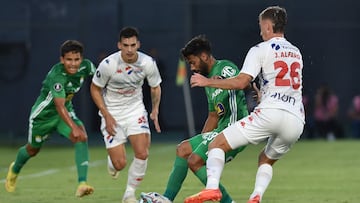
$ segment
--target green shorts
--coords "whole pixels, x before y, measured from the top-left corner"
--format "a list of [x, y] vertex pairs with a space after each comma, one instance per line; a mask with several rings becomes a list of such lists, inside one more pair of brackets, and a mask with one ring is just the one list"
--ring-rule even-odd
[[[40, 115], [34, 118], [30, 118], [29, 121], [29, 128], [28, 141], [31, 146], [35, 148], [39, 148], [42, 146], [43, 142], [45, 142], [53, 132], [57, 132], [61, 135], [69, 139], [70, 134], [71, 132], [71, 128], [65, 123], [61, 117], [58, 114], [51, 117], [44, 118], [40, 116]], [[82, 121], [77, 118], [74, 112], [70, 112], [70, 116], [75, 123], [79, 126], [83, 126], [83, 125]]]
[[[202, 134], [199, 134], [189, 139], [189, 142], [191, 145], [193, 153], [197, 154], [198, 155], [205, 161], [207, 160], [208, 156], [207, 157], [208, 151], [208, 147], [209, 143], [220, 133], [213, 131], [205, 133]], [[247, 147], [245, 146], [232, 150], [225, 153], [225, 162], [228, 162], [235, 158], [235, 156], [240, 152], [242, 151]]]

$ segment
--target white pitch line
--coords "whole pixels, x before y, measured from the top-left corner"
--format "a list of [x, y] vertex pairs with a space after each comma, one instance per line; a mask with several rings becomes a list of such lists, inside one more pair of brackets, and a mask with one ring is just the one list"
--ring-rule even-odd
[[[40, 172], [27, 175], [21, 175], [20, 174], [19, 179], [28, 179], [42, 177], [48, 175], [54, 174], [59, 172], [61, 170], [59, 169], [51, 169], [43, 171]], [[91, 162], [89, 163], [89, 167], [95, 167], [103, 164], [107, 161], [105, 160], [96, 160], [98, 161]], [[65, 169], [72, 170], [76, 167], [72, 166]], [[5, 180], [7, 179], [2, 179], [1, 178], [0, 183], [5, 183]]]

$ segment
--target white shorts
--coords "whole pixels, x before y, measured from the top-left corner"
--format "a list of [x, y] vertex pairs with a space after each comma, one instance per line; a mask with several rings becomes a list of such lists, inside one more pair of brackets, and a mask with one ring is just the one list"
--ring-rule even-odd
[[114, 118], [117, 122], [116, 135], [114, 136], [109, 135], [106, 129], [106, 125], [105, 120], [102, 116], [101, 123], [101, 130], [105, 144], [107, 149], [112, 148], [119, 145], [127, 142], [127, 137], [133, 135], [139, 134], [146, 133], [150, 136], [150, 132], [148, 118], [148, 114], [145, 108], [138, 108], [138, 109], [125, 113], [120, 111], [118, 112], [110, 112]]
[[303, 121], [293, 114], [287, 111], [279, 109], [255, 109], [250, 115], [240, 120], [223, 130], [223, 133], [228, 143], [232, 149], [249, 144], [257, 144], [267, 139], [267, 143], [264, 152], [268, 158], [276, 160], [278, 159], [290, 150], [291, 146], [298, 140], [303, 130], [304, 125]]

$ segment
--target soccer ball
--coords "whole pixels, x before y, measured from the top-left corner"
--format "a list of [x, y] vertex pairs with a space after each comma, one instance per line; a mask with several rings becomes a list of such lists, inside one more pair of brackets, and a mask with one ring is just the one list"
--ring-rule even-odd
[[140, 196], [140, 198], [139, 203], [173, 203], [170, 200], [160, 194], [156, 192], [143, 193], [143, 191]]

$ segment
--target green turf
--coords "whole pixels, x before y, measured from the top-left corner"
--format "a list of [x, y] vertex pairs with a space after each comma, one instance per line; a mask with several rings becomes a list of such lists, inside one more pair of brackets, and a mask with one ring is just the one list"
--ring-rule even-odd
[[[263, 198], [263, 203], [360, 203], [360, 142], [351, 140], [334, 142], [316, 141], [302, 141], [296, 144], [288, 154], [274, 166], [273, 180]], [[13, 193], [7, 193], [2, 185], [0, 192], [0, 203], [47, 203], [52, 202], [57, 203], [64, 202], [68, 203], [77, 202], [87, 203], [112, 202], [120, 202], [126, 181], [127, 168], [120, 175], [119, 179], [115, 181], [108, 176], [105, 163], [106, 151], [102, 146], [90, 146], [91, 165], [89, 171], [89, 183], [95, 187], [95, 194], [81, 199], [74, 198], [76, 184], [76, 172], [74, 167], [73, 152], [72, 148], [45, 146], [38, 156], [30, 160], [23, 170], [17, 184], [17, 190]], [[252, 190], [257, 166], [257, 155], [263, 145], [250, 146], [230, 163], [225, 166], [222, 181], [237, 203], [245, 202]], [[169, 172], [172, 166], [176, 143], [167, 143], [165, 144], [153, 144], [150, 153], [150, 159], [147, 174], [137, 193], [155, 191], [163, 193]], [[190, 171], [188, 176], [175, 202], [181, 203], [185, 197], [201, 190], [203, 187]], [[0, 147], [1, 156], [0, 163], [0, 183], [3, 185], [9, 163], [14, 159], [17, 148]], [[129, 151], [128, 158], [132, 157], [131, 151]]]

